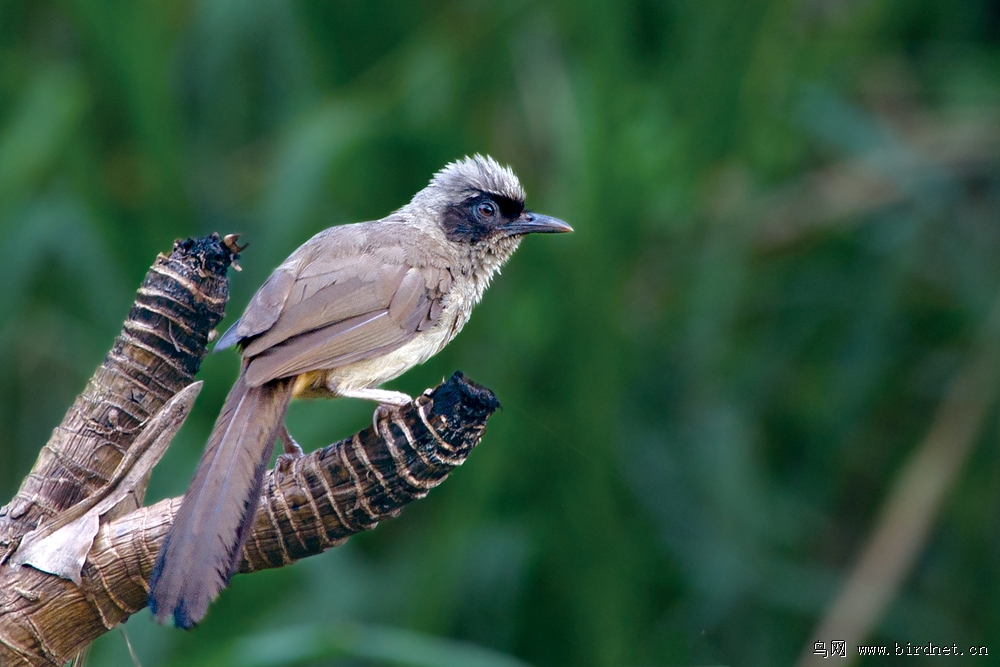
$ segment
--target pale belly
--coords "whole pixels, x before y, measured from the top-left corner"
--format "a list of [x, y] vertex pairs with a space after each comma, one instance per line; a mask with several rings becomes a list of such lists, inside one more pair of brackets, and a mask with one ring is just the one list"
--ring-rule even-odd
[[304, 373], [297, 378], [294, 389], [294, 397], [305, 398], [338, 396], [341, 392], [376, 387], [401, 375], [411, 368], [424, 362], [442, 349], [461, 329], [467, 318], [446, 317], [444, 322], [432, 329], [418, 334], [414, 339], [397, 349], [378, 356], [331, 369]]

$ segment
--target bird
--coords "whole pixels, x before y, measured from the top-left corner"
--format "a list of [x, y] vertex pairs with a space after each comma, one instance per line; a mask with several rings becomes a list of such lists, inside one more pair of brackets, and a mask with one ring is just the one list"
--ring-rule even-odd
[[149, 607], [157, 621], [188, 629], [200, 621], [236, 570], [255, 513], [272, 447], [280, 439], [284, 451], [278, 465], [303, 454], [283, 422], [291, 398], [350, 397], [378, 402], [373, 420], [412, 401], [408, 394], [379, 387], [441, 351], [462, 329], [487, 287], [527, 234], [573, 232], [566, 222], [525, 209], [525, 192], [513, 171], [487, 155], [476, 154], [447, 164], [405, 205], [380, 220], [331, 227], [310, 238], [279, 265], [252, 298], [241, 317], [218, 340], [215, 350], [237, 346], [242, 356], [239, 374], [223, 405], [192, 480], [160, 549], [150, 579]]

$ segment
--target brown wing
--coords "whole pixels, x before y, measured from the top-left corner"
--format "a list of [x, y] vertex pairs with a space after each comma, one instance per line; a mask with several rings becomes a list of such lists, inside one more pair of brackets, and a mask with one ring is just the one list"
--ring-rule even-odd
[[[238, 343], [246, 346], [249, 341], [269, 331], [277, 322], [286, 308], [313, 295], [317, 291], [332, 284], [356, 278], [369, 283], [373, 280], [365, 273], [375, 267], [378, 263], [364, 260], [373, 254], [363, 248], [371, 246], [372, 237], [379, 234], [380, 224], [369, 222], [330, 228], [315, 235], [292, 253], [269, 277], [252, 298], [241, 318], [222, 335], [215, 347], [217, 351]], [[393, 260], [382, 263], [405, 264], [402, 247], [390, 247], [381, 250], [384, 259]]]
[[[404, 264], [388, 263], [375, 254], [362, 252], [351, 258], [339, 257], [327, 267], [318, 266], [324, 259], [315, 260], [302, 271], [288, 289], [284, 304], [271, 326], [264, 331], [244, 341], [244, 357], [248, 362], [246, 377], [249, 386], [258, 386], [270, 380], [317, 370], [330, 369], [391, 351], [409, 342], [418, 331], [433, 325], [442, 311], [443, 286], [448, 285], [447, 270], [417, 269]], [[251, 315], [252, 304], [244, 318]]]
[[[358, 266], [341, 267], [336, 273], [317, 276], [300, 276], [294, 283], [273, 324], [244, 344], [244, 357], [253, 357], [290, 338], [360, 316], [386, 309], [392, 300], [409, 268], [404, 265], [381, 264], [380, 269], [363, 275]], [[361, 265], [376, 261], [369, 256], [362, 256], [355, 263]]]

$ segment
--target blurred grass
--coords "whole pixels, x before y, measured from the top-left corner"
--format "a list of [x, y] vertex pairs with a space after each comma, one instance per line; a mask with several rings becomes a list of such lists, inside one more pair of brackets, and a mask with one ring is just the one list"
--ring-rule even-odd
[[[459, 368], [496, 391], [504, 405], [472, 460], [426, 500], [342, 548], [279, 571], [237, 578], [197, 632], [155, 628], [143, 612], [127, 624], [134, 647], [146, 667], [240, 655], [251, 640], [278, 651], [284, 640], [345, 627], [377, 628], [371, 646], [412, 642], [459, 664], [470, 645], [534, 665], [791, 664], [841, 588], [907, 458], [925, 437], [952, 377], [969, 361], [1000, 284], [1000, 13], [995, 2], [930, 0], [568, 3], [342, 3], [212, 0], [15, 2], [0, 4], [0, 380], [0, 490], [9, 498], [55, 424], [106, 352], [149, 263], [178, 236], [239, 231], [251, 244], [232, 283], [232, 318], [274, 266], [309, 235], [332, 224], [379, 217], [404, 203], [441, 165], [466, 153], [487, 152], [516, 168], [533, 208], [568, 220], [578, 231], [568, 237], [528, 239], [459, 338], [436, 358], [392, 384], [416, 393]], [[1000, 632], [996, 561], [1000, 499], [996, 406], [991, 402], [971, 452], [902, 587], [869, 634], [871, 642], [986, 644]], [[207, 358], [201, 402], [152, 479], [149, 500], [182, 492], [238, 365], [232, 353]], [[372, 406], [348, 401], [294, 404], [290, 427], [307, 446], [326, 444], [365, 424]], [[301, 664], [393, 665], [383, 652], [301, 656]], [[125, 641], [112, 632], [94, 646], [91, 665], [128, 663]]]
[[290, 665], [307, 664], [324, 659], [347, 657], [356, 657], [403, 667], [524, 667], [525, 663], [463, 642], [439, 640], [403, 630], [351, 624], [331, 627], [325, 624], [271, 632], [260, 636], [246, 638], [236, 643], [230, 656], [223, 658], [215, 657], [205, 663], [211, 665], [223, 663], [245, 665]]

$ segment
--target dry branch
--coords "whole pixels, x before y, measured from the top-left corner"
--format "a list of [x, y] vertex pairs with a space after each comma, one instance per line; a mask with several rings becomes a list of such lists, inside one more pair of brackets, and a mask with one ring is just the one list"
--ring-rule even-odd
[[[108, 355], [54, 431], [12, 501], [0, 510], [0, 564], [4, 563], [17, 546], [21, 537], [41, 522], [74, 505], [106, 485], [147, 420], [181, 389], [192, 382], [206, 351], [209, 333], [221, 320], [228, 297], [227, 269], [234, 256], [216, 235], [205, 239], [177, 242], [170, 256], [159, 256], [144, 279], [121, 332]], [[133, 509], [143, 502], [144, 487], [135, 489], [135, 499], [127, 509]]]
[[[120, 480], [140, 477], [121, 462], [131, 444], [150, 440], [139, 436], [167, 401], [190, 382], [202, 359], [210, 330], [219, 322], [227, 296], [226, 270], [234, 257], [217, 236], [178, 244], [170, 258], [160, 257], [147, 276], [117, 344], [45, 447], [14, 501], [0, 512], [0, 665], [60, 665], [99, 636], [146, 606], [149, 576], [159, 547], [182, 500], [177, 497], [140, 509], [145, 477], [130, 496], [132, 507], [102, 514], [99, 531], [76, 579], [50, 574], [11, 558], [23, 537], [38, 526], [41, 532], [52, 522], [65, 523], [68, 509]], [[287, 471], [269, 471], [252, 532], [243, 553], [241, 573], [277, 567], [340, 544], [352, 534], [373, 528], [380, 520], [397, 515], [404, 505], [424, 496], [464, 460], [481, 439], [488, 418], [499, 406], [493, 394], [458, 374], [373, 427], [295, 461]]]

